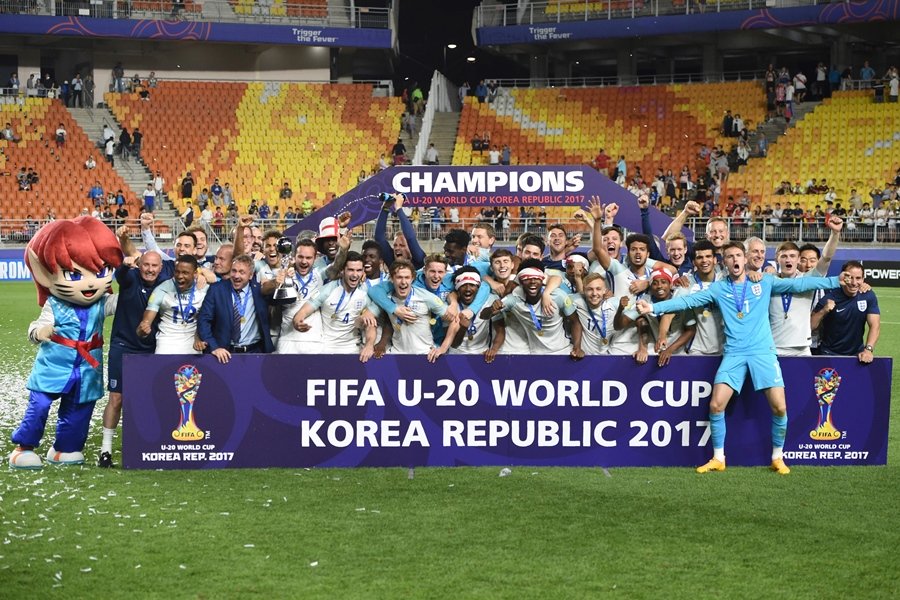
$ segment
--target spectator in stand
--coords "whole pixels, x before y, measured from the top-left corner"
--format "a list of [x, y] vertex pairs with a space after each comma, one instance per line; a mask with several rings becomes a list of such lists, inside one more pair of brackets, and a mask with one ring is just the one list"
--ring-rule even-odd
[[152, 213], [155, 207], [156, 193], [151, 183], [148, 183], [145, 190], [142, 193], [143, 204], [142, 211]]
[[601, 173], [607, 176], [609, 175], [608, 168], [609, 170], [609, 162], [611, 159], [605, 152], [605, 148], [600, 148], [600, 149], [593, 162], [593, 166]]
[[488, 154], [489, 154], [489, 165], [494, 166], [499, 166], [500, 162], [501, 153], [497, 146], [498, 145], [493, 145], [490, 150]]
[[384, 153], [382, 153], [379, 158], [379, 162], [378, 167], [381, 171], [385, 170], [390, 166], [387, 161]]
[[793, 79], [794, 94], [796, 103], [800, 104], [805, 100], [807, 79], [805, 75], [799, 70], [795, 75]]
[[121, 62], [119, 62], [112, 68], [112, 81], [113, 91], [119, 93], [125, 93], [125, 76], [124, 69]]
[[205, 232], [212, 232], [212, 224], [214, 217], [212, 209], [208, 206], [201, 212], [200, 219], [200, 223], [203, 228]]
[[416, 81], [413, 86], [413, 90], [410, 96], [410, 98], [415, 116], [421, 116], [424, 112], [425, 104], [423, 91]]
[[132, 77], [130, 83], [130, 92], [136, 92], [141, 85], [141, 79], [139, 74], [135, 73]]
[[221, 239], [223, 234], [226, 218], [221, 206], [216, 206], [216, 209], [212, 219], [212, 228], [215, 236]]
[[828, 70], [823, 62], [819, 62], [816, 68], [815, 80], [813, 84], [813, 88], [812, 92], [815, 99], [820, 100], [826, 96], [826, 92], [828, 85]]
[[124, 205], [119, 205], [115, 212], [115, 218], [117, 221], [116, 225], [121, 225], [123, 221], [129, 217], [129, 213], [127, 209], [126, 209]]
[[55, 133], [55, 138], [57, 147], [60, 148], [64, 147], [67, 139], [67, 133], [65, 127], [63, 123], [59, 123], [58, 127]]
[[852, 82], [853, 76], [852, 71], [852, 67], [848, 66], [841, 72], [840, 79], [840, 87], [841, 91], [846, 91], [852, 89]]
[[500, 161], [501, 165], [509, 166], [511, 163], [511, 150], [509, 144], [504, 144], [501, 150], [501, 159]]
[[897, 103], [900, 96], [900, 76], [898, 76], [898, 69], [892, 66], [886, 74], [885, 78], [888, 91], [888, 102]]
[[155, 74], [155, 72], [151, 71], [148, 78], [147, 82], [149, 88], [156, 88], [158, 85], [158, 79]]
[[475, 95], [477, 98], [479, 103], [485, 103], [488, 95], [488, 89], [485, 84], [484, 80], [480, 80], [478, 84], [475, 89]]
[[426, 165], [439, 165], [439, 155], [437, 150], [434, 145], [434, 143], [430, 143], [426, 151], [425, 156], [425, 161], [424, 161]]
[[19, 191], [26, 191], [30, 190], [30, 179], [27, 172], [26, 168], [23, 166], [16, 176], [19, 187]]
[[400, 165], [408, 163], [406, 157], [407, 152], [406, 148], [401, 139], [399, 137], [392, 149], [393, 165]]
[[218, 206], [223, 205], [223, 189], [219, 182], [219, 178], [214, 178], [214, 182], [210, 189], [211, 201], [213, 205]]
[[230, 183], [226, 181], [223, 191], [223, 203], [226, 208], [231, 206], [235, 204], [233, 193], [232, 189], [230, 187]]
[[828, 71], [828, 82], [827, 93], [828, 97], [831, 97], [831, 94], [839, 89], [841, 78], [841, 73], [838, 69], [836, 65], [831, 65]]
[[115, 145], [114, 138], [111, 137], [106, 139], [104, 144], [105, 148], [105, 156], [108, 162], [113, 166], [115, 165], [114, 161], [114, 157]]
[[96, 168], [96, 162], [93, 156], [91, 155], [85, 162], [85, 169], [90, 170], [92, 170]]
[[165, 180], [161, 174], [161, 171], [157, 170], [152, 182], [154, 191], [156, 198], [156, 202], [161, 206], [164, 199], [164, 194]]
[[484, 148], [483, 142], [479, 134], [476, 132], [473, 137], [471, 143], [471, 147], [473, 151], [478, 151], [480, 154]]
[[723, 118], [722, 125], [722, 134], [727, 137], [730, 137], [734, 135], [733, 129], [734, 119], [730, 110], [726, 110]]
[[81, 77], [80, 73], [76, 73], [71, 83], [71, 107], [83, 108], [84, 104], [84, 82]]
[[132, 133], [131, 148], [131, 154], [137, 159], [139, 159], [142, 145], [142, 141], [143, 135], [140, 131], [139, 128], [135, 127]]
[[740, 114], [736, 113], [734, 116], [732, 127], [732, 137], [737, 137], [741, 135], [745, 131], [745, 127], [744, 122]]
[[627, 164], [624, 155], [620, 155], [617, 162], [615, 174], [616, 176], [615, 180], [617, 184], [623, 185], [627, 178]]
[[181, 186], [181, 199], [192, 199], [193, 192], [194, 180], [190, 171], [188, 171], [182, 181]]
[[210, 202], [210, 194], [208, 188], [202, 188], [201, 192], [198, 196], [197, 200], [197, 204], [200, 210], [203, 210]]
[[284, 182], [282, 187], [279, 193], [279, 198], [283, 200], [287, 201], [292, 199], [293, 194], [292, 190], [289, 185], [289, 182]]
[[470, 91], [470, 84], [465, 80], [462, 85], [458, 89], [458, 94], [459, 100], [461, 105], [465, 103], [465, 98], [469, 95]]
[[864, 88], [870, 88], [875, 77], [875, 70], [870, 66], [869, 61], [865, 60], [863, 66], [860, 70], [859, 74], [861, 82], [861, 86]]
[[10, 75], [7, 86], [7, 94], [17, 96], [19, 92], [20, 87], [20, 83], [16, 72], [12, 72]]
[[258, 208], [257, 212], [259, 219], [265, 221], [270, 218], [271, 209], [265, 199], [262, 204]]
[[103, 204], [104, 196], [104, 192], [99, 180], [98, 179], [90, 189], [87, 197], [91, 199], [94, 206], [97, 207], [101, 206]]
[[11, 125], [11, 123], [7, 122], [4, 128], [0, 133], [0, 137], [10, 143], [16, 144], [20, 142], [21, 140], [15, 133]]
[[123, 127], [121, 133], [119, 137], [119, 148], [121, 157], [127, 162], [129, 156], [131, 151], [131, 137], [128, 132], [127, 128]]
[[493, 103], [497, 96], [499, 91], [499, 83], [495, 80], [491, 80], [488, 84], [488, 103]]
[[357, 177], [357, 184], [361, 184], [368, 179], [368, 176], [365, 170], [366, 169], [361, 169]]

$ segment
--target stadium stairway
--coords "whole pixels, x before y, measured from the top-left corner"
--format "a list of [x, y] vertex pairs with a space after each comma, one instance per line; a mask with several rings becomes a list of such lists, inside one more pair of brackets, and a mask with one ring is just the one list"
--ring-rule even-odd
[[759, 138], [765, 136], [769, 148], [778, 142], [779, 138], [784, 135], [787, 129], [794, 126], [808, 114], [812, 112], [820, 103], [815, 101], [807, 101], [794, 107], [793, 116], [790, 124], [785, 123], [784, 119], [777, 118], [763, 122], [759, 126], [751, 135], [750, 142], [755, 157], [758, 147]]
[[460, 112], [435, 112], [429, 142], [434, 144], [438, 152], [440, 163], [444, 165], [451, 165], [452, 161], [456, 140], [460, 118]]
[[[112, 112], [107, 108], [67, 108], [75, 120], [93, 142], [101, 141], [104, 124], [109, 124], [115, 135], [117, 144], [121, 129]], [[143, 162], [133, 159], [124, 162], [117, 153], [114, 168], [139, 200], [141, 198], [148, 182], [152, 180], [153, 175]], [[177, 216], [171, 205], [168, 201], [157, 216], [165, 218]], [[104, 160], [104, 150], [98, 147], [96, 160]]]

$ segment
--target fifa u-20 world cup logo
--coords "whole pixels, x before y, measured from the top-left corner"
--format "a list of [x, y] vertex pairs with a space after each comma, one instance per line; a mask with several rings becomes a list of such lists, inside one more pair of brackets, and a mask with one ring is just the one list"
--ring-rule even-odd
[[821, 369], [814, 379], [815, 392], [818, 403], [819, 411], [818, 423], [816, 428], [810, 432], [811, 439], [819, 441], [833, 441], [842, 438], [842, 432], [836, 429], [832, 420], [832, 412], [833, 404], [841, 382], [841, 378], [837, 371], [829, 367]]
[[175, 372], [174, 381], [181, 408], [180, 421], [179, 426], [171, 433], [174, 440], [183, 442], [203, 440], [205, 433], [199, 429], [195, 422], [193, 410], [196, 397], [200, 384], [202, 376], [198, 369], [193, 365], [184, 365]]

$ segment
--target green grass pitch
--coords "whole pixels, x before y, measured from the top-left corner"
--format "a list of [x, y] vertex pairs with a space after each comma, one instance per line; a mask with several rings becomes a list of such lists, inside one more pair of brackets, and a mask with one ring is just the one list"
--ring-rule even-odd
[[[678, 468], [592, 469], [514, 468], [510, 477], [498, 477], [499, 468], [418, 469], [410, 480], [405, 469], [232, 470], [195, 472], [101, 470], [95, 467], [47, 468], [40, 472], [0, 471], [0, 598], [419, 598], [589, 598], [606, 595], [627, 598], [896, 598], [900, 593], [900, 489], [898, 409], [893, 407], [888, 467], [795, 468], [789, 477], [779, 477], [762, 468], [736, 468], [706, 477]], [[35, 352], [25, 338], [28, 323], [39, 314], [31, 283], [7, 283], [0, 287], [0, 429], [4, 460], [27, 393], [23, 386]], [[896, 356], [900, 341], [900, 290], [878, 289], [883, 327], [877, 354]], [[99, 444], [101, 399], [86, 453], [92, 464]]]

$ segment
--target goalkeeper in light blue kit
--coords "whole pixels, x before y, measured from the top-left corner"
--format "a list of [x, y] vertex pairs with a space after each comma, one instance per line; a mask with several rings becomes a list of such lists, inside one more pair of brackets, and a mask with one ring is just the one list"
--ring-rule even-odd
[[723, 358], [715, 377], [709, 415], [714, 457], [707, 463], [697, 468], [697, 472], [724, 471], [726, 467], [724, 449], [726, 429], [724, 411], [733, 394], [742, 389], [748, 369], [755, 389], [765, 394], [772, 411], [772, 455], [771, 470], [786, 476], [791, 471], [784, 463], [782, 453], [786, 432], [787, 420], [784, 384], [769, 323], [769, 304], [772, 293], [799, 293], [817, 289], [839, 288], [839, 277], [822, 278], [780, 279], [765, 274], [758, 283], [748, 280], [745, 270], [746, 260], [744, 246], [733, 241], [723, 247], [723, 254], [727, 277], [710, 285], [707, 289], [693, 294], [653, 304], [642, 300], [636, 304], [640, 314], [676, 312], [716, 302], [723, 316], [726, 339]]

